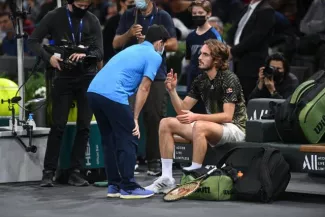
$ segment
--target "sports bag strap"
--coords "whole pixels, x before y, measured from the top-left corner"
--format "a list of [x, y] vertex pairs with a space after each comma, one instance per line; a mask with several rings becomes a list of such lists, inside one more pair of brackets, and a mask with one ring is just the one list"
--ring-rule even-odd
[[325, 71], [323, 70], [321, 70], [315, 73], [315, 74], [311, 76], [312, 79], [317, 82], [318, 81], [325, 75]]
[[278, 151], [278, 150], [271, 148], [266, 148], [261, 163], [260, 169], [261, 179], [262, 185], [266, 193], [266, 195], [263, 195], [263, 198], [260, 198], [264, 201], [262, 202], [268, 202], [270, 199], [272, 195], [273, 189], [272, 180], [271, 182], [270, 172], [268, 167], [268, 163], [270, 158], [273, 153]]
[[251, 149], [252, 151], [254, 150], [256, 151], [261, 150], [265, 150], [265, 148], [263, 147], [249, 146], [245, 146], [247, 147], [236, 147], [231, 149], [218, 161], [216, 165], [217, 165], [217, 168], [221, 168], [223, 165], [224, 164], [225, 164], [227, 160], [231, 155], [231, 154], [237, 150], [244, 149]]
[[222, 170], [227, 174], [225, 175], [227, 175], [234, 181], [232, 182], [236, 182], [237, 181], [239, 177], [238, 176], [238, 171], [235, 169], [229, 166], [227, 166], [221, 169]]
[[217, 168], [221, 168], [223, 165], [227, 160], [231, 154], [235, 151], [239, 149], [239, 148], [236, 147], [231, 149], [218, 161], [217, 166]]
[[298, 102], [300, 98], [306, 90], [307, 90], [312, 87], [315, 83], [315, 81], [313, 80], [309, 80], [307, 81], [306, 81], [299, 85], [291, 96], [290, 103], [290, 104], [294, 104]]

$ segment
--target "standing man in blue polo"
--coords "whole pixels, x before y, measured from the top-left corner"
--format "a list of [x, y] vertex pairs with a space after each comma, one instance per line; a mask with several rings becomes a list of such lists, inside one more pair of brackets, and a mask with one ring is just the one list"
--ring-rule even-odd
[[[90, 106], [92, 109], [96, 118], [101, 135], [107, 179], [109, 183], [107, 197], [120, 197], [126, 199], [131, 199], [146, 198], [151, 196], [155, 193], [144, 189], [137, 184], [134, 179], [134, 169], [136, 161], [136, 155], [137, 145], [140, 134], [138, 122], [139, 114], [147, 99], [150, 89], [162, 60], [161, 56], [164, 50], [165, 43], [169, 35], [167, 31], [163, 26], [154, 25], [149, 28], [144, 42], [130, 47], [122, 51], [113, 57], [96, 76], [91, 83], [88, 90], [88, 97]], [[127, 99], [137, 91], [133, 115]]]
[[[169, 33], [170, 37], [165, 44], [165, 51], [177, 51], [178, 45], [174, 23], [170, 15], [165, 11], [160, 9], [150, 0], [135, 0], [136, 7], [128, 10], [122, 15], [119, 24], [113, 43], [114, 49], [123, 49], [129, 46], [140, 43], [144, 40], [145, 34], [148, 28], [154, 24], [163, 25]], [[144, 125], [147, 133], [146, 142], [146, 158], [148, 162], [148, 175], [161, 175], [160, 155], [158, 137], [159, 126], [160, 120], [166, 116], [168, 95], [165, 88], [164, 82], [166, 78], [167, 71], [166, 62], [166, 56], [164, 52], [162, 63], [153, 82], [148, 99], [143, 109], [143, 115]], [[133, 103], [134, 99], [130, 98], [131, 106]]]

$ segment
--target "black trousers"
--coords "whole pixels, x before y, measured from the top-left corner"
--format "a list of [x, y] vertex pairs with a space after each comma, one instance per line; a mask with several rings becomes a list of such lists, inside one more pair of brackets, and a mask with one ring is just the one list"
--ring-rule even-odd
[[[149, 95], [145, 104], [142, 110], [143, 117], [143, 121], [146, 132], [146, 159], [149, 161], [153, 160], [160, 159], [159, 136], [158, 132], [159, 130], [159, 126], [161, 119], [167, 116], [167, 109], [168, 95], [165, 86], [164, 81], [154, 81], [151, 86]], [[129, 102], [133, 110], [135, 101], [136, 93], [134, 96], [130, 97]]]
[[71, 78], [58, 77], [54, 79], [51, 87], [52, 109], [52, 121], [51, 128], [48, 139], [44, 162], [44, 170], [56, 170], [58, 162], [64, 130], [67, 122], [69, 113], [73, 100], [76, 100], [78, 110], [77, 111], [77, 130], [71, 154], [71, 160], [70, 169], [82, 169], [84, 161], [86, 148], [89, 137], [90, 125], [92, 116], [92, 112], [88, 104], [86, 93], [93, 76], [82, 76], [84, 77]]
[[109, 185], [115, 185], [125, 190], [137, 188], [134, 178], [134, 170], [136, 162], [136, 155], [138, 140], [138, 138], [132, 135], [132, 131], [135, 127], [133, 115], [132, 111], [129, 105], [120, 104], [100, 95], [93, 93], [87, 93], [90, 106], [94, 113], [101, 135], [105, 168], [106, 173]]

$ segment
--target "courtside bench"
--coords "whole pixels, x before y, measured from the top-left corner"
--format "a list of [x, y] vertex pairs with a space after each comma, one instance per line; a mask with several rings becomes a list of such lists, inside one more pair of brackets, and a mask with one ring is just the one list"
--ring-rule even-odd
[[[290, 166], [292, 172], [301, 172], [317, 174], [325, 174], [325, 144], [294, 144], [274, 143], [276, 142], [268, 143], [244, 142], [240, 142], [236, 143], [228, 143], [222, 146], [215, 148], [208, 147], [207, 153], [203, 165], [215, 165], [221, 157], [231, 149], [235, 147], [249, 146], [252, 147], [271, 147], [279, 149]], [[175, 147], [175, 152], [174, 161], [182, 163], [190, 163], [192, 160], [192, 143], [179, 136], [174, 135]]]
[[[304, 172], [316, 174], [325, 174], [325, 144], [285, 144], [278, 141], [280, 140], [276, 137], [276, 133], [272, 126], [272, 120], [260, 120], [262, 116], [269, 113], [269, 105], [270, 101], [281, 102], [284, 100], [264, 99], [255, 99], [249, 101], [247, 108], [248, 118], [250, 122], [246, 127], [246, 131], [249, 127], [251, 133], [246, 133], [246, 142], [228, 143], [222, 146], [214, 148], [208, 147], [207, 153], [203, 165], [215, 165], [221, 157], [231, 149], [238, 146], [269, 147], [273, 147], [279, 149], [291, 167], [291, 172]], [[174, 162], [189, 163], [192, 161], [192, 143], [177, 135], [174, 135], [175, 148], [174, 157]]]

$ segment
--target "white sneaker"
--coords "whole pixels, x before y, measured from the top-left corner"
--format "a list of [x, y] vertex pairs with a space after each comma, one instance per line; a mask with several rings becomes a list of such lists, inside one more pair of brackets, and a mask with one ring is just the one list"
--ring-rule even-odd
[[166, 193], [170, 191], [172, 189], [176, 187], [175, 180], [174, 178], [163, 177], [161, 175], [156, 181], [155, 179], [154, 183], [144, 188], [147, 190], [150, 190], [154, 192], [156, 194], [162, 193]]

